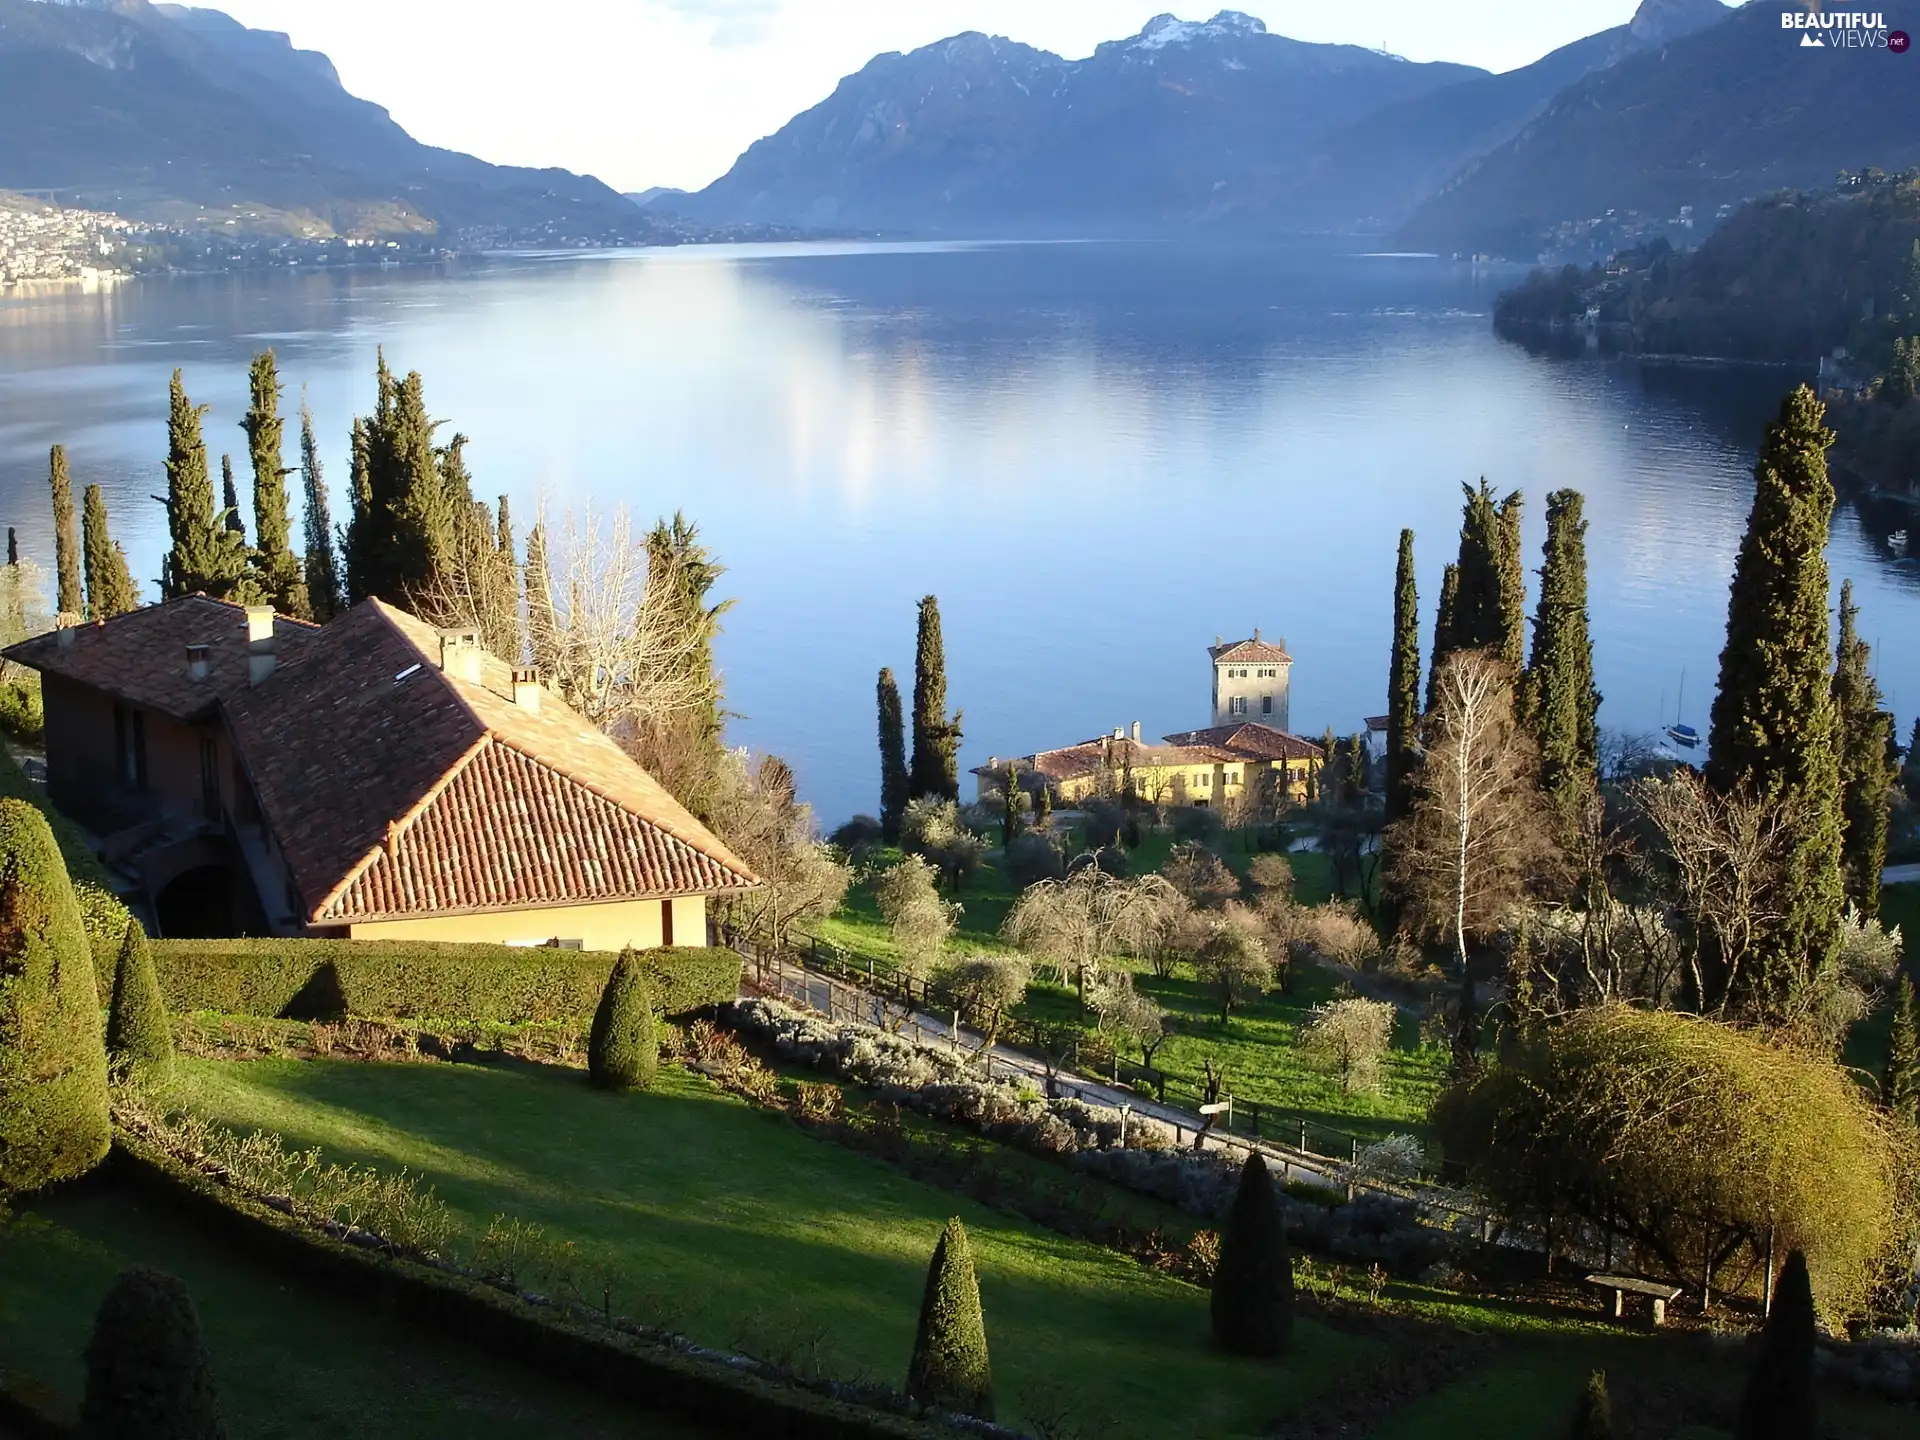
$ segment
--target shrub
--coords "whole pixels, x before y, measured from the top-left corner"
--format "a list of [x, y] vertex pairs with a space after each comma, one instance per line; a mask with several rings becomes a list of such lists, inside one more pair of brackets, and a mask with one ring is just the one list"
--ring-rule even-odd
[[1240, 882], [1219, 857], [1199, 843], [1185, 842], [1174, 846], [1160, 873], [1195, 907], [1216, 907], [1239, 894]]
[[37, 678], [0, 681], [0, 730], [25, 744], [37, 746], [43, 742], [45, 725], [41, 688]]
[[949, 889], [959, 888], [977, 869], [985, 854], [986, 842], [966, 826], [957, 803], [931, 796], [923, 796], [908, 803], [902, 823], [902, 845], [904, 849], [927, 860], [939, 871], [943, 882]]
[[1291, 900], [1295, 881], [1292, 864], [1286, 855], [1277, 853], [1260, 853], [1251, 860], [1248, 873], [1248, 883], [1254, 899], [1268, 903], [1283, 903]]
[[1346, 998], [1316, 1007], [1301, 1042], [1301, 1056], [1311, 1067], [1338, 1078], [1344, 1093], [1355, 1094], [1377, 1089], [1381, 1080], [1382, 1063], [1390, 1048], [1396, 1015], [1393, 1004], [1360, 998]]
[[1191, 806], [1173, 806], [1168, 813], [1168, 819], [1174, 835], [1178, 840], [1204, 843], [1218, 836], [1225, 827], [1220, 816], [1214, 809]]
[[1736, 1428], [1736, 1440], [1816, 1440], [1819, 1435], [1815, 1390], [1814, 1359], [1816, 1327], [1815, 1310], [1806, 1256], [1797, 1249], [1788, 1256], [1743, 1396]]
[[118, 1073], [139, 1075], [153, 1082], [163, 1082], [172, 1074], [173, 1048], [169, 1018], [156, 978], [146, 936], [137, 922], [129, 921], [115, 965], [105, 1039], [110, 1064]]
[[622, 953], [615, 963], [595, 1013], [588, 1048], [589, 1073], [594, 1084], [607, 1089], [647, 1089], [653, 1082], [658, 1062], [652, 998], [640, 958], [631, 950]]
[[871, 816], [860, 814], [843, 823], [829, 835], [829, 842], [846, 854], [853, 855], [870, 850], [884, 843], [885, 836], [882, 822]]
[[1212, 1331], [1216, 1344], [1230, 1353], [1266, 1358], [1278, 1356], [1290, 1343], [1293, 1317], [1293, 1280], [1286, 1232], [1274, 1187], [1261, 1154], [1251, 1151], [1244, 1166], [1220, 1246], [1219, 1259], [1211, 1290]]
[[978, 1285], [966, 1232], [958, 1218], [949, 1219], [930, 1262], [907, 1380], [908, 1396], [921, 1405], [992, 1420], [994, 1413], [989, 1359]]
[[138, 1267], [122, 1272], [102, 1302], [86, 1352], [86, 1381], [79, 1431], [80, 1440], [225, 1440], [225, 1433], [211, 1369], [191, 1297], [181, 1280], [157, 1270]]
[[1693, 1016], [1615, 1006], [1580, 1011], [1524, 1040], [1500, 1068], [1481, 1071], [1442, 1095], [1433, 1112], [1433, 1125], [1449, 1161], [1462, 1164], [1469, 1180], [1510, 1214], [1533, 1219], [1579, 1217], [1599, 1232], [1632, 1235], [1653, 1267], [1677, 1285], [1698, 1284], [1710, 1254], [1725, 1255], [1737, 1244], [1762, 1254], [1770, 1228], [1783, 1248], [1804, 1250], [1822, 1310], [1837, 1320], [1865, 1312], [1890, 1263], [1904, 1256], [1913, 1233], [1913, 1158], [1894, 1123], [1873, 1107], [1850, 1072], [1823, 1057], [1776, 1044], [1761, 1035]]
[[[414, 1019], [509, 1024], [536, 1023], [591, 1016], [611, 971], [614, 957], [604, 952], [445, 943], [286, 939], [152, 941], [156, 971], [170, 1008], [177, 1014], [203, 1010], [268, 1017]], [[682, 947], [644, 951], [642, 957], [658, 1011], [669, 1018], [730, 1001], [738, 995], [741, 961], [736, 952], [720, 947]]]
[[1002, 868], [1009, 882], [1015, 889], [1022, 890], [1043, 880], [1062, 878], [1065, 870], [1065, 860], [1058, 847], [1045, 835], [1030, 832], [1019, 836], [1006, 849]]
[[1571, 1431], [1571, 1440], [1612, 1440], [1613, 1430], [1611, 1408], [1604, 1371], [1592, 1371], [1589, 1376], [1577, 1406]]
[[107, 1069], [91, 955], [75, 898], [46, 819], [32, 806], [15, 799], [0, 799], [0, 1193], [31, 1190], [84, 1173], [105, 1157], [109, 1144]]

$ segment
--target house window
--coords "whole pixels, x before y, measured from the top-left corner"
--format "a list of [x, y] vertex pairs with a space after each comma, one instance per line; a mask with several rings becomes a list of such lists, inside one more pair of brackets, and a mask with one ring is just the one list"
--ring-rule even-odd
[[202, 737], [199, 743], [202, 794], [201, 803], [204, 818], [211, 822], [217, 822], [221, 814], [221, 801], [218, 772], [218, 750], [216, 742], [211, 737]]
[[1272, 696], [1262, 696], [1262, 714], [1272, 714]]
[[579, 951], [584, 949], [583, 939], [569, 939], [556, 937], [547, 942], [548, 948]]
[[143, 713], [126, 705], [116, 705], [114, 710], [117, 760], [119, 777], [122, 784], [137, 790], [147, 788], [147, 764]]
[[1247, 697], [1237, 696], [1230, 699], [1229, 713], [1236, 715], [1243, 715], [1248, 713], [1248, 702]]

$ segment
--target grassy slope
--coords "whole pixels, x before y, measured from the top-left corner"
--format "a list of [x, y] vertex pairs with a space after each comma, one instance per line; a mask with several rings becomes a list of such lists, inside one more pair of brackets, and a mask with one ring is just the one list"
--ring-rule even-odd
[[81, 1359], [97, 1305], [117, 1272], [138, 1261], [181, 1275], [192, 1290], [206, 1335], [230, 1432], [243, 1440], [315, 1440], [346, 1435], [372, 1440], [460, 1440], [481, 1433], [507, 1440], [539, 1440], [562, 1434], [582, 1440], [691, 1440], [700, 1433], [551, 1383], [538, 1373], [409, 1328], [354, 1304], [235, 1262], [202, 1234], [119, 1193], [86, 1187], [54, 1195], [0, 1229], [0, 1366], [21, 1373], [77, 1406], [83, 1382]]
[[905, 1369], [927, 1259], [945, 1216], [959, 1213], [975, 1239], [1003, 1419], [1034, 1391], [1057, 1384], [1076, 1413], [1107, 1417], [1111, 1436], [1255, 1434], [1338, 1377], [1368, 1344], [1306, 1325], [1297, 1358], [1282, 1367], [1233, 1362], [1208, 1350], [1205, 1296], [1107, 1252], [1058, 1237], [907, 1179], [886, 1166], [808, 1137], [782, 1118], [753, 1111], [685, 1072], [668, 1068], [652, 1093], [611, 1097], [588, 1089], [576, 1073], [525, 1069], [278, 1062], [187, 1064], [183, 1091], [196, 1107], [233, 1126], [272, 1129], [294, 1144], [421, 1174], [477, 1233], [495, 1213], [511, 1213], [579, 1246], [587, 1267], [610, 1262], [625, 1276], [615, 1307], [673, 1322], [698, 1339], [722, 1345], [820, 1336], [829, 1369], [899, 1380]]
[[[1200, 1085], [1204, 1060], [1226, 1068], [1235, 1097], [1274, 1106], [1319, 1125], [1373, 1139], [1395, 1131], [1418, 1131], [1446, 1068], [1445, 1051], [1420, 1045], [1416, 1025], [1402, 1020], [1384, 1087], [1378, 1094], [1346, 1095], [1331, 1081], [1300, 1062], [1295, 1033], [1312, 1007], [1332, 997], [1335, 983], [1322, 971], [1302, 971], [1289, 991], [1277, 991], [1220, 1024], [1216, 999], [1187, 973], [1161, 980], [1141, 966], [1136, 984], [1175, 1019], [1176, 1034], [1155, 1056], [1156, 1067], [1192, 1087]], [[1012, 886], [991, 862], [957, 897], [964, 910], [951, 947], [961, 951], [1004, 949], [996, 934], [1016, 895]], [[820, 937], [854, 954], [890, 964], [895, 953], [868, 885], [857, 886], [838, 915], [816, 927]], [[1068, 988], [1037, 981], [1020, 1014], [1051, 1025], [1089, 1025], [1091, 1021]], [[1296, 897], [1303, 903], [1320, 904], [1332, 895], [1331, 867], [1321, 855], [1292, 854]], [[1130, 855], [1136, 873], [1146, 873], [1164, 864], [1173, 843], [1169, 835], [1151, 834]], [[1217, 844], [1218, 853], [1234, 868], [1243, 870], [1250, 857], [1230, 835]], [[1316, 1135], [1315, 1149], [1339, 1148], [1329, 1136]]]

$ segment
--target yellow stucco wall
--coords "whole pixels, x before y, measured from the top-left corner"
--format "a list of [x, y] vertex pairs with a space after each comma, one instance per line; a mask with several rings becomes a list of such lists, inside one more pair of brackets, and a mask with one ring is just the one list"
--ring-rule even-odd
[[447, 915], [404, 920], [358, 923], [349, 927], [349, 938], [415, 941], [451, 941], [477, 943], [544, 944], [551, 940], [578, 941], [584, 949], [617, 951], [626, 947], [653, 948], [663, 944], [663, 905], [672, 906], [672, 941], [675, 946], [704, 946], [707, 942], [705, 897], [695, 896], [663, 900], [641, 900], [568, 907]]

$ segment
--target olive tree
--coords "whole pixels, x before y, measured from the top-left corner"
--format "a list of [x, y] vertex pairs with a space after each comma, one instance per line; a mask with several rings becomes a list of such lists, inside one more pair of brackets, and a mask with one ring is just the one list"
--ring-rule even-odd
[[1083, 865], [1061, 880], [1044, 880], [1023, 891], [1003, 923], [1001, 937], [1053, 970], [1063, 984], [1072, 979], [1083, 1005], [1106, 962], [1120, 955], [1147, 956], [1165, 942], [1174, 918], [1184, 906], [1178, 893], [1165, 879], [1154, 874], [1126, 880], [1109, 874], [1095, 865]]
[[1376, 1090], [1381, 1082], [1383, 1061], [1390, 1050], [1396, 1014], [1391, 1003], [1350, 996], [1316, 1007], [1301, 1038], [1302, 1057], [1314, 1068], [1338, 1079], [1344, 1093], [1353, 1094]]
[[943, 900], [938, 891], [934, 867], [920, 855], [908, 854], [879, 877], [874, 886], [875, 901], [890, 930], [900, 970], [915, 979], [924, 979], [937, 967], [960, 912], [960, 906]]
[[941, 992], [952, 1000], [971, 1023], [985, 1027], [985, 1047], [990, 1049], [995, 1042], [1002, 1017], [1021, 1003], [1032, 978], [1032, 964], [1025, 956], [1017, 954], [973, 954], [951, 962], [934, 973], [934, 982]]
[[1222, 1025], [1228, 1021], [1232, 1009], [1257, 999], [1275, 984], [1276, 970], [1261, 921], [1245, 908], [1234, 903], [1213, 919], [1207, 934], [1194, 953], [1193, 964], [1197, 977], [1217, 991]]
[[1169, 1036], [1166, 1014], [1152, 998], [1137, 991], [1132, 973], [1124, 970], [1111, 970], [1101, 975], [1090, 993], [1090, 1002], [1097, 1016], [1101, 1032], [1130, 1043], [1139, 1049], [1143, 1065], [1151, 1066], [1155, 1054]]

